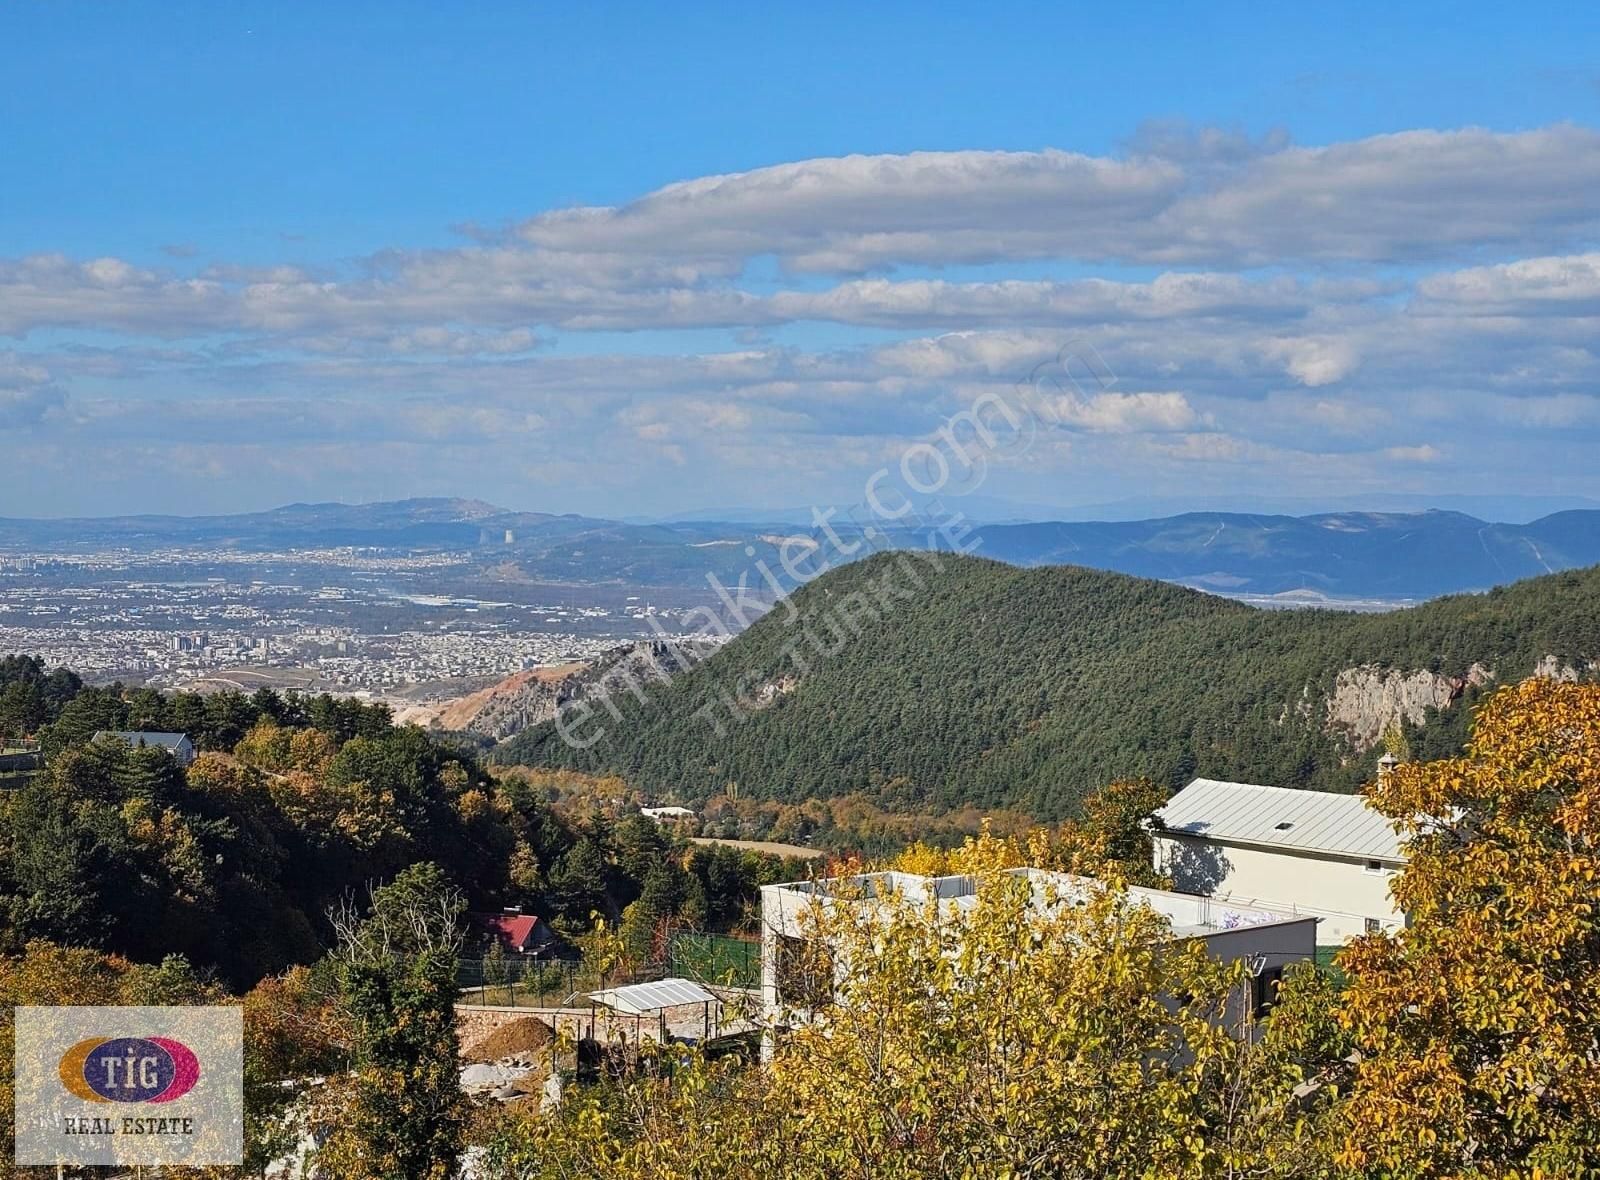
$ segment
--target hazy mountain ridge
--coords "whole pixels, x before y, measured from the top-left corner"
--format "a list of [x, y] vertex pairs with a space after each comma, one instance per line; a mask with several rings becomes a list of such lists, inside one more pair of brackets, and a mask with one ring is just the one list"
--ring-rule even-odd
[[[1177, 582], [1225, 594], [1273, 595], [1304, 591], [1326, 596], [1421, 599], [1600, 563], [1600, 510], [1568, 510], [1524, 524], [1493, 523], [1448, 510], [1409, 514], [1357, 512], [1294, 516], [1199, 512], [1145, 520], [978, 524], [963, 541], [979, 554], [1017, 565], [1075, 564]], [[0, 519], [0, 547], [67, 552], [97, 546], [148, 550], [174, 546], [209, 546], [245, 551], [348, 547], [461, 553], [467, 562], [495, 578], [664, 586], [703, 585], [707, 574], [733, 580], [760, 561], [779, 569], [777, 541], [797, 534], [824, 543], [823, 533], [793, 525], [701, 520], [638, 525], [595, 517], [511, 511], [473, 500], [419, 499], [376, 504], [295, 504], [265, 512], [203, 517], [142, 516], [49, 520]], [[947, 544], [927, 529], [875, 521], [883, 543], [907, 549]], [[860, 535], [841, 515], [833, 525], [848, 542]], [[962, 509], [958, 498], [946, 512]]]
[[993, 525], [981, 529], [981, 554], [1020, 565], [1077, 564], [1182, 583], [1223, 593], [1275, 594], [1308, 589], [1329, 595], [1384, 595], [1419, 598], [1488, 587], [1600, 562], [1600, 512], [1580, 510], [1554, 514], [1525, 525], [1488, 523], [1460, 513], [1434, 511], [1418, 514], [1338, 513], [1301, 517], [1198, 513], [1147, 521]]

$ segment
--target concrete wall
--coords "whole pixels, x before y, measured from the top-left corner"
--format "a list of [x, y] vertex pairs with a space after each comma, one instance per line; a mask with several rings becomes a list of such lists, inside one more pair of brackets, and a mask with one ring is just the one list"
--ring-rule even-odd
[[1230, 844], [1185, 834], [1161, 833], [1155, 840], [1156, 869], [1170, 875], [1176, 889], [1228, 902], [1276, 910], [1288, 914], [1309, 914], [1321, 918], [1316, 939], [1319, 945], [1336, 945], [1364, 932], [1367, 919], [1376, 919], [1384, 931], [1402, 928], [1406, 922], [1389, 891], [1398, 866], [1387, 864], [1377, 871], [1369, 870], [1365, 860]]
[[1265, 967], [1285, 967], [1302, 960], [1314, 958], [1316, 949], [1316, 923], [1314, 917], [1307, 915], [1301, 919], [1246, 926], [1202, 936], [1208, 952], [1221, 962], [1230, 963], [1240, 959], [1257, 960]]
[[[1202, 939], [1209, 954], [1226, 964], [1245, 959], [1253, 975], [1275, 971], [1280, 972], [1296, 963], [1314, 958], [1317, 944], [1317, 924], [1314, 917], [1307, 916], [1301, 919], [1245, 926], [1204, 935]], [[1254, 1011], [1253, 989], [1233, 993], [1227, 1004], [1225, 1022], [1227, 1028], [1248, 1030], [1245, 1034], [1253, 1040], [1262, 1033], [1263, 1026], [1248, 1019]]]

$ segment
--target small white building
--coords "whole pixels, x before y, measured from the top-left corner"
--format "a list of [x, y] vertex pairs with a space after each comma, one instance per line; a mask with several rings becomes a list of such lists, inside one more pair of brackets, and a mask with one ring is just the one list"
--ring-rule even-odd
[[1175, 889], [1221, 902], [1264, 908], [1291, 915], [1312, 915], [1319, 919], [1317, 943], [1336, 946], [1359, 934], [1403, 928], [1406, 919], [1391, 896], [1391, 879], [1405, 865], [1405, 855], [1392, 822], [1368, 806], [1363, 797], [1198, 778], [1176, 794], [1157, 814], [1159, 826], [1154, 835], [1156, 869], [1170, 877]]
[[188, 736], [184, 733], [151, 731], [97, 731], [91, 740], [98, 741], [104, 738], [112, 738], [120, 741], [135, 749], [142, 748], [162, 748], [175, 759], [180, 766], [189, 766], [196, 759], [196, 750]]
[[687, 822], [696, 818], [696, 812], [691, 809], [680, 806], [657, 806], [653, 807], [640, 807], [640, 813], [659, 824], [667, 825]]
[[[810, 931], [805, 917], [816, 905], [885, 905], [889, 899], [937, 900], [954, 915], [975, 905], [979, 880], [965, 875], [930, 877], [898, 872], [879, 872], [848, 877], [762, 887], [762, 1025], [769, 1035], [825, 998], [787, 993], [816, 990], [817, 981], [804, 980], [796, 987], [786, 984], [786, 964], [795, 962]], [[1246, 960], [1256, 977], [1250, 1004], [1259, 1015], [1270, 1007], [1286, 967], [1315, 957], [1317, 920], [1311, 915], [1298, 916], [1158, 889], [1130, 886], [1126, 891], [1129, 905], [1149, 907], [1169, 921], [1172, 939], [1201, 939], [1212, 956], [1225, 963]], [[1025, 878], [1032, 884], [1033, 904], [1041, 908], [1105, 887], [1093, 878], [1031, 868], [1009, 869], [1006, 875]]]

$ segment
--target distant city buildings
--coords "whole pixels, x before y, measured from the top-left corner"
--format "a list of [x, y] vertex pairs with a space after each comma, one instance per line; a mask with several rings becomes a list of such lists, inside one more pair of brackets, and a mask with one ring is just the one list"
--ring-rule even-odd
[[[465, 559], [459, 554], [400, 554], [353, 548], [250, 553], [196, 547], [155, 550], [0, 554], [0, 652], [27, 652], [51, 666], [68, 666], [91, 681], [250, 692], [259, 687], [370, 695], [405, 705], [459, 694], [458, 682], [594, 658], [645, 633], [645, 617], [662, 611], [604, 590], [565, 589], [560, 597], [521, 602], [487, 601], [437, 591]], [[407, 696], [412, 688], [438, 684], [438, 698]]]

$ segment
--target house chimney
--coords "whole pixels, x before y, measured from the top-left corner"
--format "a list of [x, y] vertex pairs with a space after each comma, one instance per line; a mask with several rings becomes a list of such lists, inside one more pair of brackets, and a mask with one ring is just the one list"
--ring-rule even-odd
[[1378, 761], [1378, 780], [1380, 784], [1386, 783], [1393, 768], [1399, 764], [1399, 759], [1392, 753], [1385, 753]]

